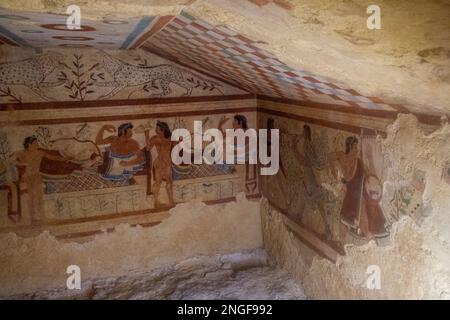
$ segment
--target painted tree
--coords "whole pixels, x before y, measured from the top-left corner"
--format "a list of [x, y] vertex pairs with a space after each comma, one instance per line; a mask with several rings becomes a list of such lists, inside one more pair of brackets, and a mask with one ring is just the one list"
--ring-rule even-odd
[[22, 101], [21, 96], [18, 95], [13, 92], [10, 88], [11, 87], [1, 88], [0, 86], [0, 97], [8, 98], [8, 102], [12, 102], [21, 103]]
[[58, 80], [65, 81], [64, 87], [70, 92], [68, 96], [72, 99], [83, 101], [85, 100], [87, 96], [95, 92], [93, 88], [95, 81], [99, 78], [104, 80], [104, 73], [96, 73], [95, 70], [99, 65], [99, 63], [95, 63], [88, 68], [85, 63], [83, 55], [74, 54], [73, 56], [72, 65], [70, 66], [63, 62], [60, 62], [60, 65], [65, 68], [69, 72], [61, 71], [58, 76]]
[[6, 160], [10, 155], [11, 152], [9, 143], [7, 138], [7, 134], [4, 132], [0, 132], [0, 159]]

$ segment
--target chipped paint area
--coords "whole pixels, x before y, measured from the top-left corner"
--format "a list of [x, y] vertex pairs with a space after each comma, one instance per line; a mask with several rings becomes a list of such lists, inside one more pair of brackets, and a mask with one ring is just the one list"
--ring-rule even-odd
[[259, 202], [246, 200], [241, 194], [236, 202], [229, 203], [222, 205], [208, 206], [198, 200], [178, 205], [169, 211], [170, 216], [158, 225], [151, 228], [131, 227], [127, 224], [118, 225], [115, 232], [98, 235], [91, 241], [84, 243], [64, 243], [57, 240], [46, 231], [35, 237], [23, 238], [11, 233], [0, 236], [0, 250], [2, 254], [0, 261], [0, 296], [9, 296], [23, 293], [49, 290], [64, 286], [68, 276], [66, 272], [67, 266], [75, 264], [81, 268], [83, 281], [107, 277], [119, 277], [132, 271], [141, 272], [162, 267], [198, 255], [206, 255], [225, 254], [262, 247], [261, 222], [259, 212]]
[[[409, 299], [450, 299], [450, 259], [449, 252], [450, 234], [448, 229], [450, 204], [448, 200], [450, 193], [450, 186], [442, 176], [446, 169], [445, 164], [449, 156], [448, 140], [450, 136], [450, 127], [446, 124], [431, 134], [426, 135], [419, 128], [417, 121], [413, 116], [401, 116], [387, 129], [387, 138], [383, 140], [384, 151], [391, 159], [390, 173], [385, 184], [395, 181], [417, 168], [427, 173], [426, 187], [423, 194], [424, 216], [418, 220], [412, 215], [403, 215], [393, 225], [389, 243], [385, 245], [377, 245], [374, 241], [361, 245], [350, 244], [345, 247], [346, 255], [339, 257], [335, 263], [317, 256], [317, 254], [298, 239], [295, 234], [287, 229], [284, 223], [282, 214], [264, 201], [261, 207], [265, 247], [278, 263], [291, 272], [303, 285], [307, 296], [313, 298], [337, 298], [362, 299], [366, 298]], [[367, 268], [372, 265], [380, 266], [381, 286], [380, 290], [368, 290], [367, 285]]]

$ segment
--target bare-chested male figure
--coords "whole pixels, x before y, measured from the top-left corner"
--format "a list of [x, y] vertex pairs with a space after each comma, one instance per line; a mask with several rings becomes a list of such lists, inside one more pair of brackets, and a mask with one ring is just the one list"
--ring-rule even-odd
[[144, 157], [138, 142], [132, 138], [133, 134], [133, 125], [130, 123], [124, 123], [118, 127], [117, 136], [113, 135], [103, 139], [104, 132], [106, 131], [114, 133], [116, 130], [114, 126], [110, 125], [104, 125], [99, 131], [96, 137], [96, 144], [98, 145], [109, 144], [109, 148], [107, 148], [108, 158], [108, 164], [103, 173], [102, 177], [109, 180], [130, 180], [136, 172], [141, 170], [144, 162]]
[[147, 143], [147, 150], [150, 151], [155, 146], [158, 154], [153, 164], [155, 182], [153, 187], [155, 203], [155, 207], [160, 207], [159, 198], [159, 192], [162, 181], [165, 180], [166, 184], [166, 189], [170, 205], [174, 205], [173, 192], [172, 164], [171, 153], [172, 148], [171, 133], [170, 129], [166, 122], [157, 121], [155, 132], [157, 133], [149, 139], [149, 131], [145, 131]]
[[40, 149], [38, 143], [37, 139], [34, 135], [29, 137], [25, 138], [23, 145], [24, 145], [24, 150], [15, 152], [12, 156], [12, 162], [17, 165], [25, 167], [25, 172], [23, 176], [27, 189], [29, 199], [28, 204], [32, 223], [44, 222], [45, 220], [43, 200], [43, 183], [40, 171], [41, 161], [45, 158], [52, 160], [63, 161], [67, 162], [70, 160], [59, 156], [50, 154]]

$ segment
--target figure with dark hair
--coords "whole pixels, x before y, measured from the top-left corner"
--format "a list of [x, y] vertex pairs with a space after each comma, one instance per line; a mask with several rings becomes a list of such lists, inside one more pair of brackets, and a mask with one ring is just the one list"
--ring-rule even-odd
[[[233, 117], [232, 128], [235, 130], [241, 129], [245, 132], [248, 128], [247, 119], [244, 115], [237, 114]], [[238, 150], [243, 147], [244, 149], [245, 159], [248, 159], [248, 143], [247, 139], [244, 146], [235, 146], [235, 156], [237, 160], [237, 153], [242, 150]], [[223, 126], [229, 119], [224, 115], [219, 122], [218, 128], [225, 137], [226, 135]], [[231, 170], [233, 168], [237, 170], [240, 167], [229, 164], [223, 163], [223, 167]], [[224, 159], [225, 161], [225, 156], [226, 152], [228, 145], [227, 147], [226, 139], [223, 140]]]
[[25, 169], [24, 173], [22, 177], [27, 187], [28, 201], [28, 205], [32, 223], [36, 223], [45, 221], [43, 198], [44, 193], [43, 190], [43, 182], [40, 170], [42, 160], [45, 158], [50, 160], [54, 160], [66, 162], [69, 162], [69, 159], [53, 154], [47, 152], [40, 148], [36, 136], [30, 136], [25, 138], [23, 143], [24, 149], [13, 154], [12, 161], [16, 165]]
[[[334, 156], [330, 156], [330, 160], [336, 160], [339, 162], [343, 176], [342, 182], [345, 184], [346, 190], [340, 212], [341, 222], [341, 226], [346, 226], [351, 230], [356, 232], [356, 234], [364, 236], [368, 239], [372, 239], [376, 236], [382, 236], [386, 234], [385, 225], [384, 226], [385, 219], [380, 206], [377, 202], [369, 198], [364, 186], [365, 180], [368, 177], [367, 170], [364, 166], [363, 162], [359, 155], [358, 140], [357, 136], [348, 136], [345, 142], [345, 152], [335, 152]], [[346, 231], [341, 228], [341, 238], [345, 236]]]
[[[232, 127], [235, 131], [240, 129], [244, 131], [244, 132], [248, 130], [247, 118], [243, 115], [239, 114], [236, 114], [233, 118]], [[235, 144], [235, 156], [239, 156], [238, 155], [241, 150], [243, 148], [243, 152], [245, 156], [246, 161], [248, 161], [250, 149], [249, 151], [248, 146], [248, 142], [246, 139], [245, 145], [241, 146], [237, 145], [237, 147]], [[218, 128], [222, 133], [225, 137], [225, 132], [223, 128], [222, 129], [223, 125], [224, 124], [230, 119], [225, 116], [223, 116], [218, 125]], [[225, 151], [227, 147], [226, 143], [226, 139], [224, 139], [224, 149]]]
[[237, 114], [234, 116], [233, 123], [233, 127], [234, 129], [238, 129], [240, 128], [244, 130], [246, 130], [248, 129], [247, 118], [243, 115]]
[[105, 158], [106, 164], [105, 170], [102, 174], [102, 178], [109, 180], [130, 180], [136, 172], [142, 170], [145, 159], [138, 142], [132, 138], [133, 134], [133, 127], [132, 123], [124, 123], [119, 126], [117, 130], [117, 136], [111, 135], [106, 138], [103, 137], [105, 131], [114, 133], [116, 130], [114, 126], [110, 125], [103, 125], [96, 136], [96, 145], [109, 145], [106, 150], [106, 154]]
[[[244, 131], [248, 129], [247, 119], [244, 115], [238, 114], [237, 114], [233, 117], [233, 121], [232, 126], [234, 130], [240, 129], [244, 130]], [[222, 128], [225, 123], [230, 119], [225, 116], [223, 116], [218, 125], [218, 129], [225, 135], [224, 129]]]
[[343, 176], [342, 181], [345, 185], [346, 189], [340, 212], [341, 223], [340, 236], [343, 241], [347, 230], [345, 226], [352, 229], [357, 229], [359, 226], [359, 218], [364, 178], [364, 170], [362, 162], [359, 156], [358, 139], [356, 136], [348, 136], [345, 141], [345, 152], [340, 151], [333, 153], [329, 156], [330, 161], [338, 160]]
[[171, 130], [166, 122], [157, 121], [155, 132], [155, 136], [149, 137], [149, 130], [145, 131], [147, 146], [147, 150], [150, 151], [154, 146], [156, 149], [158, 154], [153, 164], [155, 182], [153, 187], [155, 208], [160, 206], [159, 193], [162, 181], [166, 181], [166, 189], [170, 205], [174, 205], [173, 190], [172, 164], [171, 153], [172, 147], [173, 145], [171, 139]]

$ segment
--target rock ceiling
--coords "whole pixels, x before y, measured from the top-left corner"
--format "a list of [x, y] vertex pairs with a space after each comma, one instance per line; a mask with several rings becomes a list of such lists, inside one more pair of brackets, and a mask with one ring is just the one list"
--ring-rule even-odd
[[24, 0], [3, 0], [0, 4], [0, 43], [35, 48], [60, 46], [65, 47], [94, 47], [104, 49], [128, 49], [141, 48], [217, 77], [255, 94], [335, 105], [344, 108], [357, 108], [387, 111], [410, 111], [418, 113], [441, 114], [450, 112], [450, 1], [375, 1], [381, 10], [382, 30], [369, 30], [366, 25], [368, 1], [346, 0], [327, 1], [261, 0], [190, 0], [154, 1], [134, 0], [121, 3], [117, 1], [78, 1], [82, 15], [82, 30], [68, 30], [64, 28], [67, 17], [65, 11], [72, 1]]

